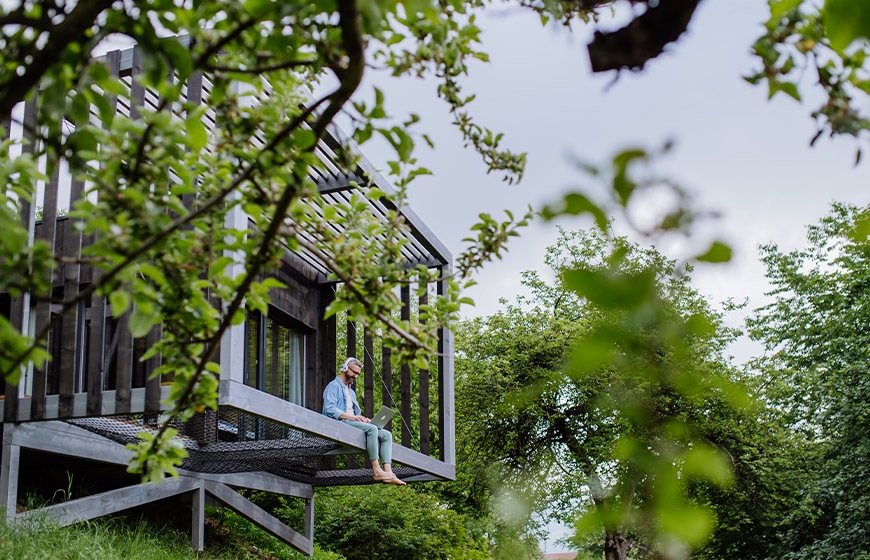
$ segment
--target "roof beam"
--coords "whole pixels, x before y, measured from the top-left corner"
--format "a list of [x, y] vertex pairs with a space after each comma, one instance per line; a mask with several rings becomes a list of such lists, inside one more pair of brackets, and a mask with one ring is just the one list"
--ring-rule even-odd
[[369, 181], [355, 173], [348, 173], [336, 178], [323, 178], [314, 181], [320, 194], [330, 194], [355, 189], [361, 186], [364, 187], [369, 186]]

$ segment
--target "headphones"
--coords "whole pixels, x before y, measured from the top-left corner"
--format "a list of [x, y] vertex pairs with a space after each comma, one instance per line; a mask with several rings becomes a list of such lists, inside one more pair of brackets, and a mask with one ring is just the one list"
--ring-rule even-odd
[[340, 368], [340, 373], [345, 373], [348, 369], [349, 366], [354, 363], [360, 363], [358, 359], [354, 357], [348, 357], [344, 362]]

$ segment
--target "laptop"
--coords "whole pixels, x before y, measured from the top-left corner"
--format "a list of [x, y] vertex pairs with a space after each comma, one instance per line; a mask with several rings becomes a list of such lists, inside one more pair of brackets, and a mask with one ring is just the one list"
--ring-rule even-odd
[[391, 419], [395, 413], [393, 409], [383, 406], [382, 406], [380, 410], [373, 416], [370, 423], [376, 425], [377, 427], [382, 429]]

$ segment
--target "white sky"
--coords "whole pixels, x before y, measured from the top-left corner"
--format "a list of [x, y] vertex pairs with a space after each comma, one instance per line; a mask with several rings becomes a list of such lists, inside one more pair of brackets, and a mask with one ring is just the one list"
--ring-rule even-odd
[[[781, 94], [768, 102], [766, 87], [751, 86], [741, 78], [759, 65], [749, 53], [767, 15], [766, 0], [707, 0], [700, 5], [687, 35], [639, 74], [624, 74], [609, 88], [613, 75], [592, 76], [585, 47], [590, 31], [579, 27], [571, 34], [555, 26], [544, 29], [533, 15], [503, 7], [481, 17], [484, 45], [492, 60], [490, 64], [476, 64], [463, 84], [466, 92], [479, 95], [471, 108], [479, 123], [505, 133], [507, 146], [530, 155], [523, 183], [509, 187], [496, 176], [486, 175], [477, 155], [463, 148], [458, 133], [451, 127], [446, 105], [435, 97], [433, 82], [396, 80], [369, 73], [369, 80], [384, 89], [391, 115], [401, 118], [414, 111], [423, 117], [421, 129], [436, 141], [436, 150], [418, 149], [418, 159], [435, 174], [416, 180], [411, 190], [411, 206], [456, 256], [479, 212], [501, 216], [504, 208], [520, 215], [529, 203], [538, 208], [581, 184], [584, 177], [569, 163], [572, 154], [593, 162], [603, 162], [621, 148], [637, 145], [655, 149], [668, 139], [676, 141], [676, 150], [658, 168], [693, 192], [697, 206], [722, 214], [718, 220], [700, 227], [696, 241], [699, 246], [718, 236], [734, 248], [733, 263], [700, 267], [694, 275], [696, 287], [715, 301], [749, 298], [751, 308], [762, 304], [767, 286], [757, 248], [759, 244], [773, 242], [789, 250], [803, 245], [806, 225], [819, 221], [834, 200], [864, 204], [868, 203], [868, 165], [853, 166], [857, 144], [852, 138], [820, 139], [813, 149], [808, 144], [817, 129], [809, 115], [818, 104], [812, 99], [801, 105]], [[554, 225], [538, 223], [513, 242], [505, 258], [487, 267], [469, 294], [477, 303], [467, 314], [489, 314], [499, 309], [498, 299], [520, 293], [520, 271], [543, 268], [543, 250], [557, 238]], [[384, 167], [390, 152], [372, 141], [362, 149], [377, 166]], [[731, 348], [739, 363], [760, 350], [745, 340]], [[545, 552], [562, 550], [552, 542], [565, 531], [554, 526]], [[568, 228], [585, 227], [586, 222], [562, 222]], [[731, 315], [729, 322], [741, 325], [742, 315]]]
[[[750, 308], [761, 303], [766, 287], [763, 268], [758, 259], [757, 245], [773, 241], [787, 249], [802, 245], [806, 225], [817, 222], [834, 200], [867, 204], [868, 165], [853, 166], [857, 144], [852, 138], [820, 139], [814, 148], [808, 147], [816, 127], [809, 115], [817, 105], [813, 99], [801, 105], [781, 94], [768, 102], [766, 87], [751, 86], [741, 78], [759, 65], [749, 52], [768, 14], [765, 0], [709, 0], [702, 2], [686, 35], [640, 74], [624, 73], [614, 85], [612, 75], [592, 76], [585, 47], [591, 31], [578, 25], [573, 34], [556, 25], [543, 29], [535, 15], [501, 5], [480, 17], [484, 48], [491, 56], [491, 64], [476, 63], [462, 85], [466, 92], [478, 94], [470, 109], [478, 123], [505, 133], [506, 146], [529, 154], [523, 183], [509, 187], [494, 175], [487, 175], [476, 153], [464, 148], [443, 102], [435, 97], [433, 81], [389, 79], [384, 73], [370, 72], [361, 92], [369, 96], [372, 82], [385, 91], [389, 113], [400, 119], [413, 112], [423, 117], [418, 131], [427, 133], [437, 142], [434, 152], [418, 141], [418, 160], [435, 175], [421, 178], [412, 185], [410, 205], [456, 256], [480, 211], [501, 218], [503, 208], [520, 215], [529, 203], [536, 209], [588, 181], [570, 162], [573, 155], [598, 164], [629, 145], [656, 148], [671, 138], [677, 147], [657, 168], [691, 191], [699, 208], [720, 212], [719, 220], [702, 224], [694, 241], [699, 247], [716, 236], [728, 241], [735, 251], [731, 264], [703, 266], [694, 273], [696, 286], [714, 301], [750, 298]], [[504, 259], [487, 267], [469, 294], [476, 302], [476, 309], [466, 309], [466, 315], [489, 314], [498, 309], [500, 296], [511, 298], [520, 291], [520, 271], [543, 268], [543, 250], [556, 239], [555, 225], [538, 222], [513, 243]], [[372, 141], [362, 148], [375, 165], [384, 168], [390, 151]], [[741, 342], [732, 351], [740, 362], [756, 349]], [[588, 225], [579, 220], [561, 222], [570, 229]], [[730, 317], [732, 324], [739, 324], [742, 317]]]

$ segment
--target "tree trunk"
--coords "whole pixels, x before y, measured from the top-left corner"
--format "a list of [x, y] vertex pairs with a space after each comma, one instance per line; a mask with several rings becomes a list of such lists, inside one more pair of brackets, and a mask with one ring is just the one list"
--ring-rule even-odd
[[605, 560], [627, 560], [627, 555], [630, 547], [630, 543], [626, 539], [622, 532], [613, 532], [607, 531], [605, 535], [604, 549], [605, 555]]

